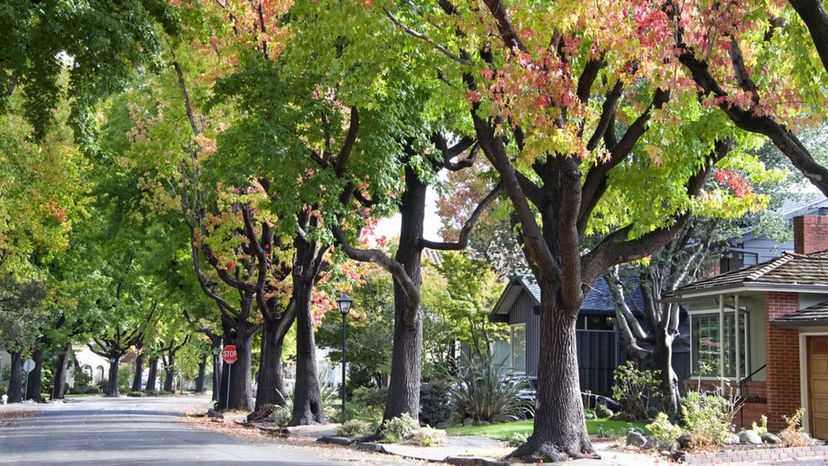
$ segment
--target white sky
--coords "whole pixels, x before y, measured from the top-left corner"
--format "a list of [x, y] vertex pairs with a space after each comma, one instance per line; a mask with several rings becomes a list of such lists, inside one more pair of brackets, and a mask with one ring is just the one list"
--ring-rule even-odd
[[[426, 201], [424, 225], [424, 235], [426, 239], [435, 240], [441, 240], [439, 234], [440, 220], [437, 214], [437, 194], [433, 188], [429, 187], [426, 196]], [[384, 236], [387, 238], [394, 238], [399, 236], [400, 224], [401, 218], [399, 214], [383, 219], [378, 223], [376, 231], [377, 235]]]

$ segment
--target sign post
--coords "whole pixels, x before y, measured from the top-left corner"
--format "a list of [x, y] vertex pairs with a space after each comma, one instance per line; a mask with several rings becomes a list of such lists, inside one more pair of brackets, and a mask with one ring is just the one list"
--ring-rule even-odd
[[238, 360], [238, 356], [237, 351], [235, 345], [226, 345], [222, 352], [222, 358], [225, 363], [228, 364], [227, 387], [225, 409], [229, 409], [229, 399], [231, 380], [231, 375], [232, 365]]
[[26, 375], [26, 379], [24, 391], [24, 400], [28, 399], [28, 376], [31, 371], [35, 368], [35, 362], [31, 359], [27, 359], [23, 365], [23, 369]]

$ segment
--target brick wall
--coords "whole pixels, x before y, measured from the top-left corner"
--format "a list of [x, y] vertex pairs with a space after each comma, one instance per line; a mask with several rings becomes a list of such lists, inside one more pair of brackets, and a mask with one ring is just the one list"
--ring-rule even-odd
[[803, 254], [807, 254], [820, 251], [828, 250], [828, 216], [800, 216], [794, 218], [794, 242], [795, 252]]
[[775, 327], [769, 323], [778, 317], [798, 311], [798, 295], [794, 293], [768, 292], [765, 297], [766, 313], [767, 317], [765, 350], [766, 354], [767, 374], [768, 423], [770, 430], [777, 431], [784, 427], [784, 421], [783, 416], [789, 416], [801, 406], [800, 385], [799, 344], [798, 334], [796, 330]]

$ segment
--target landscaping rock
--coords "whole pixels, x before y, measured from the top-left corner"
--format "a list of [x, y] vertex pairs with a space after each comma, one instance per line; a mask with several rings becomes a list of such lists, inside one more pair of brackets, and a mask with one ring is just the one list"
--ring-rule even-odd
[[740, 444], [740, 436], [736, 434], [731, 434], [729, 439], [725, 440], [724, 444], [729, 445], [735, 445]]
[[805, 443], [810, 445], [811, 444], [813, 443], [813, 440], [811, 436], [806, 432], [801, 432], [800, 434], [801, 438]]
[[646, 441], [643, 447], [645, 449], [654, 449], [658, 447], [658, 441], [655, 437], [651, 436], [647, 436], [649, 437], [646, 437]]
[[474, 420], [473, 419], [469, 417], [470, 418], [465, 418], [463, 421], [463, 425], [466, 426], [471, 426], [474, 424]]
[[777, 435], [768, 432], [768, 433], [763, 434], [761, 437], [764, 442], [771, 444], [777, 444], [781, 442], [781, 440]]
[[634, 431], [629, 431], [626, 438], [626, 443], [628, 446], [643, 447], [647, 443], [647, 439], [643, 435], [639, 433]]
[[691, 435], [687, 433], [683, 433], [677, 440], [680, 449], [686, 449], [690, 447], [692, 439]]
[[755, 432], [751, 430], [747, 430], [739, 433], [739, 443], [745, 444], [749, 444], [758, 445], [762, 443], [762, 438]]

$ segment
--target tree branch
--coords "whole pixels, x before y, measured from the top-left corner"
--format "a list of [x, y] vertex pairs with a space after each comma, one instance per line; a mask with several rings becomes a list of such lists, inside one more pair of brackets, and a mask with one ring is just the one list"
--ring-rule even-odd
[[468, 244], [468, 240], [471, 233], [483, 212], [498, 196], [502, 188], [502, 182], [499, 182], [480, 202], [476, 207], [469, 218], [460, 230], [459, 236], [457, 242], [444, 242], [432, 241], [424, 239], [420, 239], [420, 247], [438, 250], [461, 250], [466, 248]]

